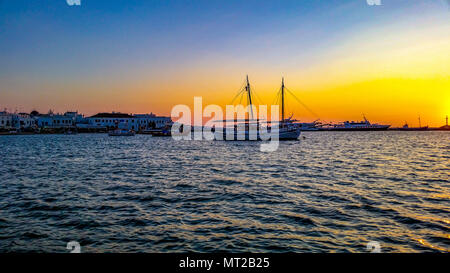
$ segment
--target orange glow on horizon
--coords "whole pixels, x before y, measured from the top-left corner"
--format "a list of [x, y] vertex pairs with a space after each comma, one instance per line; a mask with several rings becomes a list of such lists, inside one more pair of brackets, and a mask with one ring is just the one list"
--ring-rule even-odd
[[[314, 116], [304, 108], [290, 95], [286, 94], [286, 116], [293, 114], [295, 118], [305, 122], [309, 122], [318, 119], [328, 122], [338, 122], [348, 120], [361, 120], [364, 113], [372, 123], [382, 123], [394, 126], [401, 126], [406, 122], [412, 126], [418, 125], [418, 119], [420, 115], [423, 126], [428, 125], [432, 127], [445, 125], [445, 116], [450, 114], [450, 78], [415, 79], [399, 78], [389, 78], [363, 81], [344, 85], [304, 88], [299, 88], [304, 82], [302, 78], [285, 77], [287, 88], [319, 116]], [[151, 112], [161, 115], [169, 116], [173, 105], [184, 104], [193, 108], [193, 102], [194, 96], [201, 96], [203, 100], [203, 107], [209, 104], [220, 105], [225, 112], [225, 105], [230, 104], [234, 96], [238, 93], [243, 77], [235, 76], [227, 83], [217, 83], [211, 77], [206, 81], [196, 75], [192, 75], [169, 85], [163, 81], [150, 83], [136, 87], [127, 86], [105, 87], [94, 91], [90, 88], [74, 85], [64, 93], [49, 99], [45, 96], [40, 98], [28, 101], [29, 109], [18, 109], [18, 111], [30, 111], [34, 108], [43, 113], [51, 109], [57, 112], [63, 112], [67, 110], [77, 110], [87, 116], [102, 112], [147, 113]], [[274, 103], [276, 94], [280, 87], [281, 79], [271, 78], [267, 79], [254, 77], [251, 83], [257, 98], [255, 105], [260, 103], [268, 105]], [[47, 109], [35, 105], [49, 105]], [[234, 104], [238, 104], [240, 100], [236, 100]], [[82, 88], [83, 92], [75, 91]], [[61, 88], [55, 85], [55, 89]], [[246, 103], [245, 98], [242, 103]]]

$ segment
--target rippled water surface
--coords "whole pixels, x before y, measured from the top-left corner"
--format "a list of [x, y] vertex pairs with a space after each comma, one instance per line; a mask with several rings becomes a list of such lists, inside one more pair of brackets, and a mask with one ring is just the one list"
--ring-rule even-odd
[[111, 137], [101, 134], [10, 136], [0, 136], [0, 252], [21, 251], [66, 252], [66, 243], [73, 240], [80, 242], [83, 252], [178, 252], [187, 251], [210, 252], [216, 251], [261, 252], [365, 252], [367, 241], [380, 241], [383, 252], [450, 251], [450, 134], [446, 132], [311, 132], [302, 134], [301, 141], [282, 142], [277, 152], [269, 153], [259, 152], [259, 142], [182, 141], [139, 135], [132, 137]]

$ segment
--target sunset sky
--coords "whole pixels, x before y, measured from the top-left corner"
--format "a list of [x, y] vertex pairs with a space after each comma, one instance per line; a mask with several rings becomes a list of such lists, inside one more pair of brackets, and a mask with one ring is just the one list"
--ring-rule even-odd
[[229, 104], [248, 74], [255, 91], [264, 103], [272, 104], [284, 76], [288, 88], [317, 114], [317, 118], [290, 98], [288, 102], [288, 111], [294, 113], [296, 118], [306, 121], [317, 119], [328, 121], [361, 120], [363, 112], [370, 121], [398, 126], [406, 122], [417, 127], [419, 114], [423, 125], [440, 126], [445, 123], [445, 115], [450, 115], [450, 8], [447, 0], [382, 0], [382, 6], [368, 6], [365, 0], [307, 0], [239, 0], [154, 0], [150, 1], [124, 0], [81, 0], [81, 6], [68, 6], [65, 0], [0, 0], [0, 108], [28, 112], [36, 108], [39, 112], [77, 110], [87, 115], [108, 111], [169, 115], [173, 105], [182, 104], [193, 105], [193, 96], [202, 96], [205, 104]]

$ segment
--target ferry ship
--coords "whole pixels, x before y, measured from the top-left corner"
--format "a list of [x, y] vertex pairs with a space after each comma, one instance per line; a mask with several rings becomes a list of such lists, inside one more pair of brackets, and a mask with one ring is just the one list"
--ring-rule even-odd
[[333, 131], [375, 131], [386, 130], [391, 126], [389, 125], [373, 124], [368, 121], [365, 116], [363, 116], [364, 120], [364, 121], [357, 122], [351, 121], [346, 121], [340, 124], [335, 124], [328, 126], [324, 126], [320, 128], [320, 130]]
[[[224, 127], [219, 131], [215, 131], [215, 139], [217, 140], [236, 141], [263, 140], [265, 139], [261, 134], [264, 132], [270, 135], [272, 131], [272, 125], [276, 123], [270, 121], [266, 122], [267, 126], [263, 129], [261, 120], [255, 119], [254, 120], [252, 108], [250, 106], [249, 118], [242, 120], [222, 120]], [[285, 101], [284, 103], [285, 91], [284, 80], [283, 78], [280, 92], [282, 107], [281, 119], [278, 123], [278, 140], [282, 141], [287, 140], [298, 140], [301, 132], [300, 127], [291, 120], [291, 118], [285, 118]], [[251, 87], [247, 75], [246, 80], [246, 86], [237, 94], [246, 94], [247, 100], [249, 106], [253, 105], [253, 100]]]

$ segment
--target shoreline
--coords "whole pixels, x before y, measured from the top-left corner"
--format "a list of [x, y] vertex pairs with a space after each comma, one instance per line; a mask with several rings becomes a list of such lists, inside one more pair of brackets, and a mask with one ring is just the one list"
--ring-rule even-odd
[[[365, 132], [450, 132], [450, 129], [439, 129], [417, 130], [411, 130], [393, 129], [390, 129], [386, 130], [302, 130], [302, 132], [342, 132], [346, 133]], [[0, 136], [13, 136], [36, 135], [67, 135], [90, 134], [109, 134], [106, 132], [79, 132], [75, 134], [57, 133], [38, 133], [22, 132], [14, 133], [0, 132]], [[140, 135], [148, 135], [150, 134], [142, 133], [138, 133], [138, 132], [135, 134]]]

